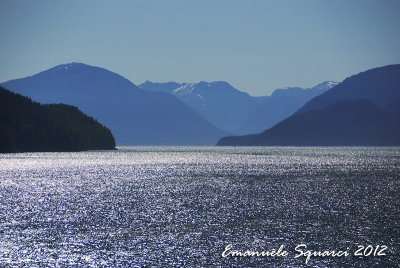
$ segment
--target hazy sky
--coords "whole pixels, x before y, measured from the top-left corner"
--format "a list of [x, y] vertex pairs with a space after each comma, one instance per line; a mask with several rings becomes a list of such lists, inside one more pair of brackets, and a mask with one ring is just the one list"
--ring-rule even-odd
[[70, 62], [81, 62], [106, 68], [122, 75], [137, 84], [146, 80], [187, 82], [225, 80], [237, 88], [253, 95], [269, 95], [274, 88], [290, 86], [309, 87], [326, 80], [341, 81], [348, 76], [375, 67], [400, 62], [400, 0], [357, 1], [345, 0], [247, 1], [220, 0], [144, 1], [36, 1], [0, 0], [0, 81], [31, 75], [57, 65]]

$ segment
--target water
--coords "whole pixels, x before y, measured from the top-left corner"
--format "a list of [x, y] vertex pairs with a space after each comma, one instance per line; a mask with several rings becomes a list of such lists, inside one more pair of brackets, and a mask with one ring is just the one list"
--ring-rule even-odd
[[[0, 154], [0, 267], [102, 266], [148, 266], [204, 267], [213, 266], [246, 267], [259, 266], [305, 266], [305, 257], [295, 258], [297, 252], [293, 249], [300, 244], [306, 244], [308, 249], [322, 251], [326, 250], [347, 251], [350, 255], [346, 257], [312, 257], [307, 265], [332, 267], [341, 266], [369, 267], [373, 266], [392, 267], [400, 265], [400, 148], [260, 148], [168, 147], [124, 147], [117, 151], [69, 153]], [[231, 244], [234, 250], [269, 251], [283, 246], [288, 253], [287, 257], [221, 257], [225, 247]], [[386, 256], [352, 256], [359, 246], [387, 246]]]

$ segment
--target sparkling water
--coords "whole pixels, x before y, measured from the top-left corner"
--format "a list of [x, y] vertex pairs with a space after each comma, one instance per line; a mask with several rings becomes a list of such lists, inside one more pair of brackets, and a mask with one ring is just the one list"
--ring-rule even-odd
[[[147, 266], [198, 267], [221, 266], [237, 267], [268, 266], [303, 266], [306, 262], [306, 256], [295, 258], [298, 253], [294, 248], [303, 244], [311, 251], [346, 251], [350, 255], [341, 257], [313, 256], [307, 261], [310, 266], [376, 266], [391, 267], [400, 266], [400, 148], [302, 147], [122, 147], [117, 151], [101, 151], [70, 153], [38, 153], [0, 154], [0, 267], [102, 266]], [[282, 246], [288, 256], [222, 256], [229, 244], [232, 252], [259, 252], [276, 250]], [[362, 256], [353, 256], [358, 249]], [[378, 257], [377, 252], [381, 250], [384, 255]]]

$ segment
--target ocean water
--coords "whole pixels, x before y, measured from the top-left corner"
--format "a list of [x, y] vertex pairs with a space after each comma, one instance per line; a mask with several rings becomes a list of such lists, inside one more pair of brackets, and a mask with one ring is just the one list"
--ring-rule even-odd
[[[108, 267], [213, 267], [217, 266], [228, 267], [305, 267], [307, 258], [294, 249], [301, 244], [302, 252], [335, 251], [348, 252], [348, 257], [311, 256], [306, 265], [317, 267], [400, 267], [400, 148], [262, 147], [247, 148], [241, 147], [122, 147], [117, 151], [100, 151], [73, 153], [40, 153], [0, 154], [0, 267]], [[271, 251], [280, 247], [287, 252], [287, 256], [232, 256], [232, 252], [259, 251]], [[354, 256], [358, 249], [362, 256]], [[232, 250], [224, 251], [229, 244]]]

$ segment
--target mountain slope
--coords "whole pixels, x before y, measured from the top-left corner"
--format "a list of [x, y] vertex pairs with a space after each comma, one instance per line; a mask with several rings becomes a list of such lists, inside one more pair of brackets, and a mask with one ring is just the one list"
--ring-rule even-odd
[[77, 151], [88, 150], [111, 149], [115, 149], [115, 141], [110, 130], [100, 124], [93, 119], [85, 115], [75, 107], [61, 104], [42, 105], [34, 102], [27, 98], [0, 87], [0, 153], [21, 152], [52, 151]]
[[346, 79], [340, 84], [321, 95], [312, 99], [295, 114], [262, 133], [238, 137], [227, 137], [220, 140], [217, 145], [400, 145], [400, 126], [398, 117], [399, 111], [398, 107], [400, 96], [400, 65], [390, 65], [383, 67], [372, 69]]
[[400, 124], [387, 114], [371, 102], [367, 100], [353, 100], [351, 101], [339, 101], [323, 109], [294, 115], [271, 128], [263, 133], [236, 137], [226, 137], [221, 139], [217, 145], [252, 146], [265, 146], [269, 145], [290, 146], [367, 146], [379, 146], [400, 145]]
[[205, 120], [188, 106], [169, 94], [143, 91], [128, 80], [117, 74], [102, 68], [90, 66], [80, 63], [72, 63], [57, 66], [33, 76], [9, 81], [1, 84], [13, 91], [29, 97], [41, 103], [55, 103], [60, 102], [76, 106], [84, 112], [94, 117], [109, 127], [114, 134], [118, 145], [206, 145], [215, 143], [219, 138], [228, 133], [217, 128]]
[[259, 133], [269, 128], [293, 114], [307, 102], [314, 97], [320, 95], [338, 84], [337, 82], [327, 81], [321, 83], [310, 89], [305, 89], [296, 87], [283, 89], [278, 89], [273, 92], [273, 94], [260, 103], [250, 116], [244, 120], [238, 132], [241, 133]]
[[398, 98], [390, 102], [385, 106], [383, 110], [387, 113], [395, 117], [399, 120], [400, 120], [400, 98]]
[[345, 79], [344, 81], [332, 89], [321, 95], [311, 100], [296, 113], [304, 113], [309, 111], [321, 109], [340, 100], [346, 100], [365, 99], [369, 100], [381, 108], [382, 108], [390, 102], [400, 97], [400, 64], [392, 65], [371, 69]]

